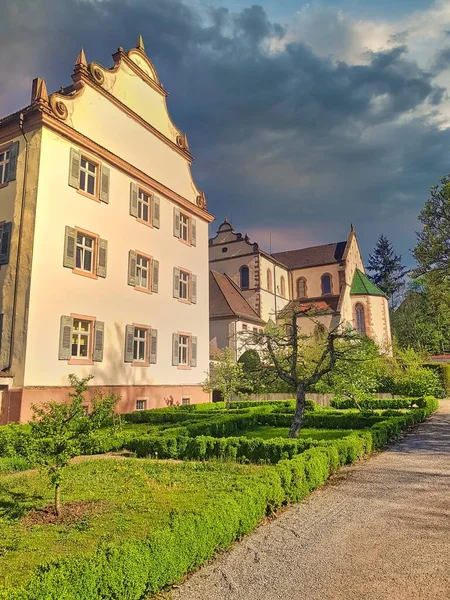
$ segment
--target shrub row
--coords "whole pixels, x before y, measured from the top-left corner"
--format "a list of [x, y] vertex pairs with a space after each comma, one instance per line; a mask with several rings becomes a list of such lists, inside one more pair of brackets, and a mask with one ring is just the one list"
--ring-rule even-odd
[[[360, 403], [361, 408], [370, 410], [387, 409], [408, 409], [416, 406], [420, 408], [425, 408], [428, 399], [436, 399], [431, 396], [422, 396], [424, 397], [412, 398], [399, 398], [401, 399], [391, 398], [380, 399], [376, 398], [363, 400]], [[336, 409], [346, 409], [357, 408], [355, 403], [351, 398], [343, 399], [335, 398], [331, 400], [331, 406]]]
[[320, 441], [309, 439], [302, 439], [274, 438], [270, 440], [257, 439], [251, 439], [244, 437], [224, 437], [220, 438], [205, 436], [190, 438], [184, 436], [168, 437], [145, 436], [129, 441], [125, 448], [135, 453], [137, 457], [146, 457], [168, 459], [197, 460], [209, 460], [214, 459], [233, 460], [241, 462], [264, 463], [275, 464], [281, 460], [290, 458], [312, 447], [320, 445]]
[[323, 483], [341, 465], [351, 463], [364, 454], [380, 447], [402, 430], [425, 418], [437, 403], [428, 398], [425, 407], [396, 418], [374, 424], [370, 430], [309, 449], [289, 460], [282, 460], [274, 467], [261, 468], [258, 473], [236, 478], [233, 494], [225, 493], [202, 509], [186, 511], [172, 509], [170, 523], [166, 526], [152, 531], [145, 539], [114, 543], [102, 543], [92, 555], [64, 558], [46, 563], [37, 568], [30, 580], [19, 587], [0, 590], [0, 600], [93, 600], [117, 598], [124, 600], [141, 600], [169, 585], [180, 581], [186, 573], [191, 571], [213, 556], [217, 549], [229, 547], [234, 541], [252, 530], [265, 515], [289, 502], [298, 502]]

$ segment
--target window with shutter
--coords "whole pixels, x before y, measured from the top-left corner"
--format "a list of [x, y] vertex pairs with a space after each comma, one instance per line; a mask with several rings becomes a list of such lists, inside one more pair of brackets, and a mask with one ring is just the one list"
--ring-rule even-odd
[[79, 189], [80, 185], [80, 173], [81, 155], [80, 151], [74, 148], [70, 148], [70, 153], [69, 179], [69, 186]]
[[110, 177], [110, 168], [105, 165], [101, 165], [101, 169], [100, 192], [99, 197], [101, 201], [105, 203], [109, 203], [109, 199]]
[[190, 299], [191, 303], [195, 304], [197, 301], [197, 276], [192, 274], [191, 273], [190, 280]]
[[137, 281], [136, 280], [136, 273], [137, 255], [136, 251], [132, 250], [129, 251], [128, 270], [128, 285], [135, 286], [136, 286]]
[[99, 172], [100, 168], [98, 163], [96, 163], [82, 155], [81, 154], [79, 174], [79, 185], [78, 190], [91, 197], [96, 198], [99, 196]]
[[76, 235], [76, 229], [68, 226], [66, 226], [65, 229], [64, 254], [63, 261], [63, 266], [71, 269], [75, 269], [75, 257]]
[[190, 343], [190, 339], [189, 335], [185, 334], [178, 334], [178, 366], [189, 366], [190, 362], [189, 359], [190, 351], [189, 353], [190, 347], [189, 349]]
[[95, 362], [103, 362], [104, 337], [104, 322], [99, 321], [95, 321], [94, 330], [94, 340], [93, 355], [92, 357]]
[[159, 283], [159, 261], [154, 259], [152, 261], [152, 292], [157, 293], [158, 293]]
[[181, 300], [190, 301], [190, 295], [189, 291], [190, 285], [190, 273], [186, 271], [179, 269], [179, 291], [178, 298]]
[[153, 202], [152, 209], [153, 207], [152, 223], [154, 227], [159, 229], [160, 227], [160, 204], [161, 202], [159, 197], [155, 195], [153, 197]]
[[157, 341], [158, 331], [155, 329], [151, 329], [150, 332], [150, 364], [156, 364], [157, 362]]
[[5, 265], [9, 263], [10, 253], [11, 240], [12, 222], [4, 222], [1, 224], [0, 237], [0, 265]]
[[79, 362], [84, 363], [93, 361], [93, 353], [94, 343], [93, 338], [95, 317], [82, 317], [72, 316], [72, 322], [71, 345], [71, 359], [74, 363]]
[[180, 211], [178, 208], [174, 207], [174, 235], [175, 237], [180, 238]]
[[133, 356], [134, 334], [134, 325], [127, 325], [125, 332], [125, 340], [124, 361], [132, 364], [133, 360]]
[[107, 240], [100, 238], [98, 241], [97, 264], [97, 275], [100, 277], [105, 278], [107, 274], [107, 256], [108, 244]]
[[19, 150], [19, 143], [20, 142], [16, 141], [11, 144], [10, 149], [9, 158], [8, 179], [8, 183], [16, 179], [17, 163], [18, 156]]
[[173, 272], [173, 294], [174, 298], [179, 298], [180, 280], [180, 269], [176, 267], [174, 267]]
[[190, 218], [190, 242], [192, 246], [196, 246], [196, 219], [192, 218]]
[[10, 169], [10, 165], [11, 145], [0, 149], [0, 186], [6, 185], [10, 181], [9, 176]]
[[175, 367], [179, 365], [179, 335], [178, 333], [174, 333], [172, 337], [172, 363]]
[[191, 336], [190, 340], [191, 344], [191, 357], [190, 366], [192, 367], [196, 367], [197, 365], [197, 337], [195, 336]]
[[62, 315], [60, 321], [60, 329], [59, 352], [59, 360], [70, 360], [72, 353], [72, 326], [73, 322], [72, 317]]
[[130, 214], [135, 217], [137, 218], [138, 214], [138, 187], [134, 182], [130, 182]]

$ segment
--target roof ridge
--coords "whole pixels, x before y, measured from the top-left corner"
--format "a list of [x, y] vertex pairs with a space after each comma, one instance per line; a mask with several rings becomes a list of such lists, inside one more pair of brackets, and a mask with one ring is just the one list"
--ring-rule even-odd
[[309, 246], [295, 249], [282, 251], [273, 253], [271, 255], [273, 256], [278, 254], [284, 254], [290, 252], [298, 252], [298, 251], [311, 249], [323, 247], [327, 246], [331, 246], [344, 243], [345, 244], [347, 244], [347, 240], [343, 240], [341, 241], [324, 244], [320, 244], [313, 246]]

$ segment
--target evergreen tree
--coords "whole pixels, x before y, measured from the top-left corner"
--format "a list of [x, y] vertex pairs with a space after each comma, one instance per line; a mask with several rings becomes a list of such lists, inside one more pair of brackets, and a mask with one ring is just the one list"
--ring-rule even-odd
[[373, 253], [370, 255], [368, 263], [368, 270], [373, 273], [369, 278], [388, 296], [390, 308], [393, 308], [398, 305], [400, 293], [404, 286], [404, 278], [408, 271], [402, 264], [401, 260], [401, 256], [395, 254], [393, 247], [386, 236], [382, 234], [379, 238]]

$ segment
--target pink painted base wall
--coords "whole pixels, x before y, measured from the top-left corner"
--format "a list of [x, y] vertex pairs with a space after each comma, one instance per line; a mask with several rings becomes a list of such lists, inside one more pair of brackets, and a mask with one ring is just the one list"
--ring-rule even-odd
[[[84, 394], [85, 400], [84, 404], [90, 406], [92, 398], [99, 392], [105, 395], [114, 393], [120, 398], [117, 405], [117, 412], [121, 414], [136, 411], [136, 400], [146, 400], [146, 409], [162, 408], [167, 406], [166, 398], [173, 397], [174, 402], [181, 404], [183, 398], [190, 398], [190, 404], [206, 403], [210, 401], [210, 395], [202, 390], [202, 386], [93, 386]], [[32, 416], [32, 405], [51, 401], [62, 402], [68, 401], [68, 394], [73, 390], [68, 387], [47, 387], [35, 388], [12, 389], [8, 392], [3, 393], [2, 409], [0, 415], [0, 426], [12, 422], [28, 422]]]

